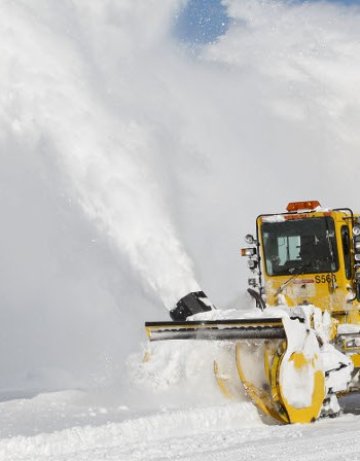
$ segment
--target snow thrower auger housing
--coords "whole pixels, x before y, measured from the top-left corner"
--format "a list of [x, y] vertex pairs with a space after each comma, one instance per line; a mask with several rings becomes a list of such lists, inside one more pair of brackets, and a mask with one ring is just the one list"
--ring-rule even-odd
[[[247, 257], [251, 273], [248, 290], [259, 309], [258, 314], [252, 317], [225, 319], [221, 317], [221, 310], [215, 310], [203, 291], [190, 293], [181, 299], [170, 313], [173, 322], [148, 322], [144, 325], [150, 341], [167, 340], [213, 340], [226, 342], [233, 354], [232, 364], [248, 396], [262, 413], [284, 423], [305, 423], [313, 421], [322, 416], [333, 416], [340, 412], [337, 396], [360, 391], [360, 217], [347, 208], [330, 210], [321, 208], [319, 201], [290, 202], [285, 213], [260, 215], [256, 221], [256, 238], [249, 234], [245, 238], [249, 246], [241, 250], [241, 254]], [[232, 373], [216, 358], [213, 365], [215, 378], [220, 389], [227, 397], [235, 398], [230, 377]]]

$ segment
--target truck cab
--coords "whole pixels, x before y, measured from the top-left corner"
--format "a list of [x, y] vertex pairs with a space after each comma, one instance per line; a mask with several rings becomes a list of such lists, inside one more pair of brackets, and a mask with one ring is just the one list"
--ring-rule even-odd
[[242, 250], [242, 254], [249, 257], [249, 266], [253, 274], [249, 281], [252, 294], [256, 289], [263, 304], [270, 306], [285, 304], [290, 307], [306, 304], [312, 304], [324, 310], [330, 311], [332, 316], [339, 319], [341, 323], [357, 323], [360, 319], [359, 315], [360, 299], [360, 234], [359, 217], [347, 208], [330, 210], [321, 208], [319, 201], [290, 202], [285, 213], [259, 215], [256, 221], [256, 239], [249, 235], [245, 239], [253, 246]]

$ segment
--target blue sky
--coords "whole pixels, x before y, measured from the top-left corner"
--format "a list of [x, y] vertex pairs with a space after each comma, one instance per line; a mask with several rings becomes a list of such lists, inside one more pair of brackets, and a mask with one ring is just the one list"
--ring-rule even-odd
[[[182, 41], [194, 44], [202, 44], [211, 42], [215, 40], [221, 35], [225, 33], [229, 23], [229, 19], [227, 16], [225, 7], [221, 4], [221, 0], [189, 0], [186, 6], [178, 16], [175, 26], [175, 36]], [[360, 0], [327, 0], [328, 2], [349, 5], [360, 5]], [[305, 0], [308, 1], [320, 1], [318, 0]]]
[[189, 0], [187, 5], [180, 14], [175, 25], [175, 34], [182, 41], [199, 44], [206, 43], [213, 41], [225, 32], [228, 26], [229, 20], [226, 13], [226, 10], [219, 0]]

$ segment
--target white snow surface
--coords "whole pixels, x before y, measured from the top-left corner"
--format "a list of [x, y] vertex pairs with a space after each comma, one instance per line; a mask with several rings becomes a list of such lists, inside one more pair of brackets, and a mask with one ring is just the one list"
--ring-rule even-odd
[[0, 461], [207, 460], [360, 460], [356, 442], [360, 434], [360, 417], [348, 415], [307, 426], [280, 427], [263, 420], [242, 394], [236, 402], [224, 400], [213, 382], [213, 358], [228, 352], [214, 344], [153, 346], [150, 361], [142, 361], [147, 347], [142, 323], [146, 320], [165, 320], [176, 301], [190, 290], [204, 289], [217, 307], [231, 307], [228, 311], [217, 310], [213, 318], [260, 315], [259, 311], [243, 314], [250, 302], [243, 294], [248, 276], [246, 263], [239, 258], [242, 235], [252, 231], [257, 214], [283, 212], [288, 201], [318, 199], [325, 206], [359, 208], [356, 194], [349, 195], [349, 185], [358, 183], [360, 137], [360, 12], [359, 7], [320, 2], [309, 3], [265, 0], [223, 0], [231, 20], [228, 31], [214, 43], [188, 49], [176, 40], [172, 28], [185, 0], [114, 0], [92, 1], [21, 0], [0, 2], [0, 198], [1, 220], [0, 259], [0, 325]]
[[[50, 433], [43, 432], [33, 436], [20, 436], [1, 439], [0, 444], [0, 459], [7, 461], [61, 461], [96, 461], [115, 460], [119, 461], [152, 460], [173, 460], [173, 459], [198, 461], [213, 460], [240, 460], [259, 459], [264, 460], [277, 459], [285, 461], [289, 459], [298, 460], [335, 460], [339, 459], [358, 460], [359, 456], [356, 440], [360, 431], [360, 417], [349, 415], [333, 420], [321, 421], [311, 425], [278, 426], [264, 425], [254, 413], [250, 404], [234, 404], [226, 406], [179, 410], [174, 410], [138, 417], [124, 418], [124, 421], [95, 425], [93, 421], [87, 425], [78, 426]], [[46, 411], [37, 401], [37, 408]]]

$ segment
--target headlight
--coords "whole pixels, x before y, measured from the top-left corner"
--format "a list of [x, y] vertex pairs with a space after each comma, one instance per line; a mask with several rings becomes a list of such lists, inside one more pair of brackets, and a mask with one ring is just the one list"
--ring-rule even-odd
[[241, 252], [241, 256], [249, 256], [247, 257], [254, 256], [256, 253], [256, 248], [243, 248], [239, 251]]

